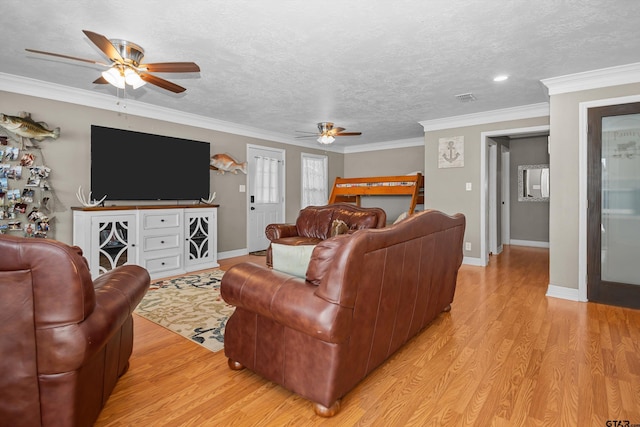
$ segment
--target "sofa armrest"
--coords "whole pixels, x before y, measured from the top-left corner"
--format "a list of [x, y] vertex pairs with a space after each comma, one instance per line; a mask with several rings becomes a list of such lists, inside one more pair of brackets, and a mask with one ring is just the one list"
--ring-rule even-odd
[[41, 374], [64, 372], [74, 370], [81, 366], [103, 347], [106, 342], [119, 330], [141, 300], [147, 291], [150, 283], [149, 274], [144, 268], [134, 265], [127, 265], [119, 267], [101, 275], [94, 280], [95, 298], [95, 309], [81, 322], [57, 327], [40, 329], [36, 331], [39, 344], [38, 363]]
[[295, 224], [268, 224], [265, 229], [265, 234], [267, 238], [271, 241], [273, 241], [281, 238], [298, 236], [298, 231]]
[[227, 303], [273, 320], [285, 326], [296, 330], [323, 341], [335, 343], [343, 341], [348, 337], [350, 328], [351, 310], [328, 301], [316, 295], [317, 286], [311, 284], [303, 279], [292, 276], [251, 263], [240, 263], [231, 268], [224, 274], [221, 285], [221, 296]]

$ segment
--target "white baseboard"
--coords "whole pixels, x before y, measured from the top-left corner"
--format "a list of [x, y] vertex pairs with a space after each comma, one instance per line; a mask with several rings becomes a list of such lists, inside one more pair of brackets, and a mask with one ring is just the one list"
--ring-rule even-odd
[[249, 251], [245, 248], [243, 249], [235, 250], [222, 252], [218, 252], [218, 259], [224, 259], [236, 257], [241, 256], [248, 255]]
[[583, 302], [587, 302], [581, 298], [580, 299], [579, 290], [574, 288], [570, 288], [549, 284], [547, 291], [546, 296], [551, 297], [574, 301]]
[[464, 257], [463, 260], [463, 264], [475, 266], [484, 266], [482, 263], [480, 258], [470, 257]]
[[535, 241], [521, 240], [511, 239], [508, 244], [519, 246], [539, 247], [542, 248], [549, 248], [550, 246], [549, 242]]

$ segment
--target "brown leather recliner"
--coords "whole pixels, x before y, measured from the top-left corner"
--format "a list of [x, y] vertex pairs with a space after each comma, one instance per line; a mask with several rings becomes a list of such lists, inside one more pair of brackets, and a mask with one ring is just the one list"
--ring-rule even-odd
[[123, 266], [110, 271], [92, 281], [88, 267], [80, 249], [54, 240], [27, 238], [1, 235], [0, 243], [0, 426], [92, 426], [112, 391], [119, 377], [126, 372], [133, 346], [133, 325], [132, 312], [146, 293], [150, 283], [149, 275], [144, 268], [132, 265]]
[[225, 327], [224, 350], [232, 369], [246, 368], [314, 402], [314, 409], [319, 415], [332, 416], [339, 410], [341, 398], [368, 374], [432, 321], [443, 311], [448, 311], [453, 300], [458, 271], [463, 259], [462, 245], [465, 228], [465, 217], [461, 214], [449, 216], [438, 211], [428, 210], [413, 215], [397, 224], [381, 229], [367, 229], [326, 239], [314, 248], [304, 279], [251, 263], [237, 264], [224, 274], [221, 285], [221, 294], [224, 300], [237, 307]]
[[[332, 224], [334, 220], [341, 220], [345, 222], [350, 231], [371, 228], [383, 228], [386, 224], [386, 214], [384, 210], [376, 207], [366, 208], [347, 203], [337, 203], [323, 206], [309, 206], [301, 210], [295, 224], [268, 224], [265, 230], [266, 237], [273, 243], [289, 245], [314, 245], [329, 237]], [[272, 251], [271, 243], [267, 250], [266, 259], [267, 266], [272, 266]]]

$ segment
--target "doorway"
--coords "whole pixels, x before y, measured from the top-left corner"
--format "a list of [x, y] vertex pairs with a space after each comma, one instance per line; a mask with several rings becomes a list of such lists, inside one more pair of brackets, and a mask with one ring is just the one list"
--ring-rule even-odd
[[[499, 175], [497, 169], [501, 159], [509, 164], [509, 154], [490, 147], [495, 144], [495, 139], [504, 138], [517, 138], [533, 136], [549, 135], [549, 125], [491, 131], [481, 133], [482, 147], [481, 151], [480, 222], [480, 258], [477, 265], [487, 266], [492, 246], [492, 242], [496, 242], [494, 247], [498, 249], [498, 240], [501, 233], [501, 242], [508, 243], [511, 238], [510, 233], [501, 231], [505, 228], [504, 222], [509, 221], [508, 216], [511, 190], [504, 191], [503, 180], [509, 178], [511, 172], [507, 173], [506, 178], [504, 167]], [[490, 200], [492, 194], [498, 194], [502, 192], [502, 197], [499, 205]], [[500, 174], [503, 179], [497, 179]], [[491, 179], [492, 175], [496, 178]], [[505, 205], [500, 204], [504, 201]]]
[[247, 145], [248, 174], [247, 203], [248, 208], [247, 215], [247, 248], [250, 253], [267, 249], [270, 243], [265, 234], [265, 229], [268, 224], [284, 222], [285, 198], [284, 178], [285, 174], [284, 162], [285, 150], [253, 145]]
[[640, 252], [640, 102], [591, 108], [587, 110], [588, 133], [587, 160], [587, 296], [589, 301], [640, 309], [640, 268], [637, 263]]

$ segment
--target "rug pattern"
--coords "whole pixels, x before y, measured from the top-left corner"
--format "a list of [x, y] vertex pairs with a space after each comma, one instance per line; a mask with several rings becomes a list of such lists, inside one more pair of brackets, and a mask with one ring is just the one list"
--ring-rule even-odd
[[223, 349], [224, 331], [228, 317], [233, 313], [234, 307], [226, 304], [220, 295], [220, 284], [224, 271], [217, 269], [206, 273], [187, 275], [172, 279], [159, 280], [152, 283], [147, 293], [134, 312], [143, 317], [191, 340], [214, 352]]

